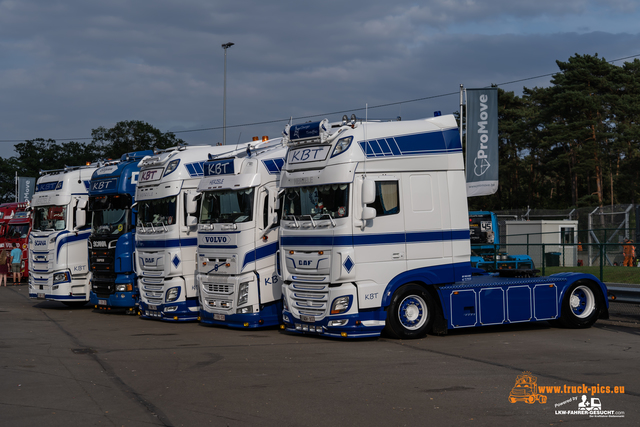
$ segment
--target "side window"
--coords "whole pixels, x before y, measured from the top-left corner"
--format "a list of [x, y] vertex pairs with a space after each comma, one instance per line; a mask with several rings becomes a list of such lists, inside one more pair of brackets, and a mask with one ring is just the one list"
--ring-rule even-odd
[[375, 202], [366, 206], [375, 208], [377, 217], [396, 214], [399, 214], [399, 200], [398, 181], [376, 181], [376, 195]]
[[263, 215], [262, 213], [263, 219], [263, 227], [261, 228], [265, 229], [268, 227], [269, 211], [268, 195], [269, 194], [265, 193], [263, 199], [262, 197], [263, 207]]

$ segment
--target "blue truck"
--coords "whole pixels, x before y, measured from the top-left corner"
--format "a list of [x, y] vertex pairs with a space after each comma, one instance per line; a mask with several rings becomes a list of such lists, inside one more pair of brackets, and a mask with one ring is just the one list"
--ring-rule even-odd
[[469, 211], [469, 218], [470, 239], [471, 247], [471, 263], [473, 267], [479, 268], [489, 272], [500, 270], [533, 270], [535, 267], [533, 260], [529, 255], [511, 255], [500, 251], [500, 237], [498, 221], [495, 213], [487, 211]]
[[132, 210], [140, 168], [138, 164], [146, 155], [153, 155], [152, 151], [125, 153], [119, 161], [108, 162], [96, 169], [91, 178], [89, 189], [89, 209], [92, 213], [91, 234], [89, 239], [91, 280], [90, 302], [97, 310], [124, 310], [131, 314], [135, 314], [139, 301], [134, 262], [136, 213]]

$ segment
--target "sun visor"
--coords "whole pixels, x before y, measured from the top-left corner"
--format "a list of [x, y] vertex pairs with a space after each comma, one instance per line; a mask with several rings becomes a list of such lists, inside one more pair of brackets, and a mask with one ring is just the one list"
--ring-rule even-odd
[[225, 175], [206, 177], [201, 180], [197, 191], [224, 190], [233, 190], [254, 187], [260, 185], [261, 181], [259, 174], [241, 174], [237, 175]]

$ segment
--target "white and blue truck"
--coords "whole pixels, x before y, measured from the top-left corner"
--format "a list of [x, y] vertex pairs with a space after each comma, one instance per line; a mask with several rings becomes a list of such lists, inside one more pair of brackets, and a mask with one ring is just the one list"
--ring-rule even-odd
[[89, 241], [91, 280], [90, 302], [96, 310], [118, 310], [133, 314], [137, 312], [139, 297], [135, 272], [135, 232], [136, 216], [132, 209], [140, 170], [138, 164], [145, 156], [152, 155], [153, 151], [141, 151], [123, 154], [119, 160], [107, 162], [94, 171], [90, 182], [89, 193], [89, 209], [92, 213], [91, 234]]
[[200, 293], [200, 323], [246, 328], [280, 325], [282, 312], [281, 285], [276, 269], [278, 244], [278, 195], [280, 175], [287, 151], [280, 138], [270, 140], [263, 136], [263, 141], [226, 154], [216, 156], [204, 164], [204, 176], [198, 187], [201, 199], [198, 226], [198, 281]]
[[197, 188], [203, 176], [203, 165], [208, 159], [209, 154], [215, 154], [229, 151], [229, 147], [219, 146], [180, 146], [160, 151], [153, 155], [143, 158], [139, 164], [141, 168], [136, 193], [136, 204], [137, 217], [135, 242], [136, 246], [136, 270], [140, 295], [139, 312], [141, 318], [180, 322], [185, 321], [197, 321], [199, 314], [198, 288], [195, 281], [196, 267], [195, 257], [197, 244], [197, 218], [187, 215], [187, 206], [194, 198], [197, 193]]
[[35, 299], [58, 301], [70, 306], [81, 306], [86, 304], [90, 297], [90, 279], [88, 241], [91, 231], [87, 223], [88, 193], [89, 182], [97, 165], [89, 165], [42, 172], [36, 183], [36, 187], [31, 203], [33, 224], [29, 242], [29, 262], [31, 266], [29, 277], [29, 297]]
[[336, 337], [376, 337], [385, 330], [389, 335], [400, 338], [418, 338], [429, 332], [444, 333], [452, 329], [541, 321], [556, 321], [569, 327], [589, 327], [599, 318], [609, 316], [606, 286], [592, 275], [568, 273], [542, 277], [499, 277], [471, 267], [469, 223], [463, 157], [457, 122], [451, 114], [422, 120], [387, 122], [360, 122], [354, 117], [332, 124], [327, 121], [286, 126], [284, 136], [289, 149], [280, 184], [285, 193], [280, 232], [280, 255], [283, 279], [283, 323], [286, 331]]

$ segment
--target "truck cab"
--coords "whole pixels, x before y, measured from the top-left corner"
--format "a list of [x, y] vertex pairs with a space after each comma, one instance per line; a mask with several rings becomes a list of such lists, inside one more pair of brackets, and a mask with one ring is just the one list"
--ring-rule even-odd
[[264, 137], [262, 141], [230, 153], [211, 157], [204, 165], [204, 175], [198, 187], [201, 199], [198, 226], [198, 283], [200, 291], [200, 322], [208, 324], [253, 328], [264, 326], [279, 325], [282, 313], [280, 280], [276, 268], [278, 244], [278, 227], [277, 198], [281, 170], [287, 150], [280, 138], [271, 141]]
[[132, 208], [134, 202], [140, 167], [137, 164], [146, 156], [153, 155], [152, 151], [125, 153], [120, 160], [107, 162], [95, 170], [91, 179], [89, 191], [89, 208], [92, 213], [91, 234], [89, 239], [90, 265], [92, 274], [90, 300], [94, 308], [101, 310], [124, 310], [129, 313], [135, 313], [138, 305], [139, 296], [134, 266], [135, 234], [136, 215]]
[[153, 155], [145, 157], [140, 163], [140, 171], [136, 194], [136, 204], [137, 216], [135, 241], [136, 247], [136, 264], [140, 296], [139, 313], [141, 318], [178, 322], [185, 321], [197, 321], [199, 314], [198, 288], [195, 280], [196, 268], [195, 258], [197, 243], [197, 220], [188, 221], [187, 201], [192, 200], [203, 175], [203, 165], [208, 159], [209, 154], [218, 154], [232, 150], [228, 147], [218, 146], [180, 146], [160, 151]]
[[29, 254], [28, 259], [31, 266], [29, 280], [29, 298], [63, 302], [70, 306], [83, 306], [89, 301], [90, 281], [88, 242], [91, 230], [87, 223], [88, 193], [89, 181], [97, 166], [93, 165], [74, 167], [51, 171], [43, 171], [37, 181], [34, 195], [31, 202], [33, 226], [29, 243]]

